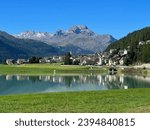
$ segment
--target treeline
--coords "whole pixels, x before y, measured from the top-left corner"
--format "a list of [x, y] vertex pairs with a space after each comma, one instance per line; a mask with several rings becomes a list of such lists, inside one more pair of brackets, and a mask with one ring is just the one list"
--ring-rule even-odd
[[123, 50], [129, 48], [130, 48], [129, 51], [130, 49], [128, 56], [131, 62], [131, 64], [136, 63], [140, 63], [138, 62], [144, 63], [142, 62], [146, 63], [150, 62], [150, 43], [146, 44], [146, 43], [142, 45], [139, 45], [140, 40], [141, 41], [145, 41], [150, 40], [150, 27], [147, 27], [141, 30], [136, 31], [132, 33], [130, 33], [125, 37], [109, 45], [107, 49], [104, 51], [109, 51], [111, 49], [118, 49]]

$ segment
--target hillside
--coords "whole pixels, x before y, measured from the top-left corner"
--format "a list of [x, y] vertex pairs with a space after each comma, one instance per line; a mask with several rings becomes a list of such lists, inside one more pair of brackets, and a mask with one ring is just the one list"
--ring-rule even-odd
[[33, 56], [41, 57], [45, 56], [58, 55], [63, 55], [69, 51], [73, 51], [71, 52], [76, 55], [79, 54], [86, 54], [93, 53], [92, 51], [88, 51], [80, 48], [79, 47], [75, 47], [72, 45], [64, 47], [57, 47], [50, 45], [47, 44], [43, 42], [35, 40], [29, 39], [20, 39], [13, 36], [5, 32], [1, 31], [0, 32], [0, 62], [4, 61], [6, 59], [12, 59], [25, 58], [29, 58]]
[[126, 46], [134, 46], [139, 45], [137, 44], [141, 41], [145, 41], [150, 40], [150, 27], [145, 27], [147, 28], [144, 28], [140, 30], [135, 31], [131, 33], [130, 33], [126, 36], [117, 41], [113, 42], [113, 44], [111, 44], [107, 47], [106, 51], [107, 51], [114, 48], [118, 48], [123, 49], [128, 47]]
[[45, 56], [54, 54], [58, 53], [56, 54], [63, 53], [58, 50], [58, 49], [48, 45], [42, 42], [37, 41], [33, 40], [23, 39], [18, 39], [10, 35], [5, 32], [0, 32], [0, 62], [1, 62], [6, 59], [11, 58], [15, 59], [20, 58], [28, 58], [34, 56]]
[[140, 30], [138, 30], [128, 34], [128, 35], [121, 39], [111, 44], [107, 47], [106, 51], [109, 51], [111, 49], [123, 50], [128, 48], [129, 50], [128, 59], [129, 59], [131, 63], [138, 63], [136, 62], [141, 63], [142, 62], [146, 63], [150, 62], [150, 42], [149, 44], [150, 36], [150, 27], [145, 27], [147, 28], [144, 28]]

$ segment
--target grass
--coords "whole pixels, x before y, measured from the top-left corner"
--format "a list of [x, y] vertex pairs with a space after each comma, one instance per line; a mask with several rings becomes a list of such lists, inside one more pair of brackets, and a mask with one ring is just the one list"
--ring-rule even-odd
[[123, 70], [119, 69], [120, 74], [121, 73], [128, 74], [136, 75], [135, 74], [137, 75], [144, 76], [150, 76], [150, 69], [146, 69], [138, 68], [139, 69], [134, 68], [130, 67], [132, 68], [126, 68]]
[[36, 75], [47, 74], [45, 75], [49, 74], [53, 74], [55, 70], [56, 74], [69, 73], [73, 73], [71, 74], [76, 73], [105, 73], [107, 72], [107, 68], [103, 68], [93, 67], [92, 68], [88, 66], [62, 66], [58, 64], [50, 64], [52, 65], [48, 64], [27, 64], [23, 65], [0, 65], [0, 74], [21, 74]]
[[0, 112], [11, 113], [19, 112], [24, 113], [44, 113], [48, 112], [52, 113], [53, 112], [58, 113], [62, 112], [63, 113], [71, 113], [69, 112], [77, 113], [75, 112], [82, 113], [88, 112], [93, 113], [102, 113], [109, 112], [107, 113], [122, 112], [150, 112], [150, 89], [131, 89], [127, 90], [113, 90], [103, 91], [81, 92], [69, 92], [55, 93], [39, 94], [23, 95], [1, 96], [0, 99]]

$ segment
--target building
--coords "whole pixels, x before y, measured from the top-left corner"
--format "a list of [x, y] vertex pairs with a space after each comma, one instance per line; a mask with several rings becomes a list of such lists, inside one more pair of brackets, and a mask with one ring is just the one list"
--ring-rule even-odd
[[125, 60], [124, 57], [122, 57], [119, 62], [121, 64], [119, 65], [124, 65], [125, 64]]
[[112, 59], [109, 59], [108, 65], [110, 66], [114, 64], [113, 63]]
[[140, 41], [139, 44], [140, 45], [144, 45], [146, 43], [144, 41]]
[[14, 60], [12, 59], [7, 59], [6, 62], [7, 65], [11, 65], [14, 64]]
[[27, 63], [28, 62], [24, 59], [18, 59], [16, 62], [18, 65]]
[[81, 58], [80, 61], [80, 65], [95, 65], [96, 64], [95, 59], [95, 57], [91, 56], [87, 57], [89, 56], [85, 56]]
[[124, 51], [124, 55], [127, 55], [128, 53], [129, 52], [125, 49]]
[[109, 53], [111, 54], [117, 49], [110, 49]]
[[150, 44], [150, 40], [148, 40], [147, 39], [146, 44]]

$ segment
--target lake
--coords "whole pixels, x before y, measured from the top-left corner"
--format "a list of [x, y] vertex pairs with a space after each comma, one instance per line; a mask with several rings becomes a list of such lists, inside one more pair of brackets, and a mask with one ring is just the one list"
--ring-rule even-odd
[[76, 91], [91, 91], [102, 90], [121, 89], [140, 88], [150, 88], [150, 77], [131, 76], [119, 75], [121, 76], [113, 75], [95, 75], [92, 74], [88, 75], [52, 75], [48, 76], [48, 75], [37, 76], [33, 76], [13, 75], [0, 75], [0, 95], [22, 94], [40, 93], [57, 92]]

